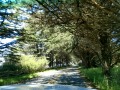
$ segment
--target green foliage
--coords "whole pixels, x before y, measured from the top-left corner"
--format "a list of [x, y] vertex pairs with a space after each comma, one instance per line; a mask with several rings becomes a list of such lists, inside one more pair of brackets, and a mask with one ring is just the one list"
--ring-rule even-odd
[[48, 48], [48, 49], [53, 50], [59, 50], [63, 49], [64, 50], [68, 50], [72, 45], [72, 38], [73, 34], [72, 36], [69, 32], [60, 32], [58, 28], [58, 31], [51, 34], [51, 36], [49, 37], [47, 42], [45, 43]]
[[13, 84], [20, 83], [21, 81], [21, 83], [25, 81], [26, 80], [27, 80], [37, 77], [39, 75], [36, 73], [32, 73], [30, 74], [26, 74], [17, 76], [7, 77], [0, 77], [0, 86], [3, 85]]
[[45, 57], [36, 57], [32, 55], [21, 55], [19, 58], [18, 62], [10, 62], [10, 61], [5, 63], [3, 66], [3, 67], [0, 71], [1, 75], [0, 73], [0, 76], [6, 77], [5, 76], [9, 77], [7, 76], [13, 76], [27, 73], [31, 73], [45, 70], [46, 66], [47, 68], [48, 62]]
[[38, 56], [38, 58], [31, 55], [24, 55], [20, 57], [20, 64], [22, 68], [22, 71], [26, 73], [36, 72], [37, 71], [41, 71], [45, 70], [45, 69], [48, 64], [48, 62], [45, 57], [44, 57], [39, 58]]
[[1, 71], [5, 72], [4, 71], [6, 72], [7, 70], [8, 72], [11, 71], [16, 71], [20, 70], [20, 65], [18, 64], [13, 63], [9, 62], [6, 62], [3, 66]]
[[102, 69], [100, 68], [95, 68], [85, 69], [81, 69], [81, 71], [88, 79], [89, 80], [94, 84], [98, 87], [96, 88], [99, 88], [101, 90], [119, 90], [120, 86], [119, 87], [120, 83], [120, 80], [119, 82], [120, 78], [119, 76], [120, 74], [120, 66], [116, 67], [115, 66], [112, 70], [112, 76], [111, 81], [112, 82], [108, 83], [108, 79], [102, 74]]
[[116, 84], [120, 85], [120, 65], [116, 65], [112, 70], [112, 74], [113, 82], [118, 83]]
[[26, 5], [29, 4], [27, 5], [34, 4], [35, 4], [35, 0], [21, 0], [18, 2], [22, 4], [23, 5], [21, 6]]

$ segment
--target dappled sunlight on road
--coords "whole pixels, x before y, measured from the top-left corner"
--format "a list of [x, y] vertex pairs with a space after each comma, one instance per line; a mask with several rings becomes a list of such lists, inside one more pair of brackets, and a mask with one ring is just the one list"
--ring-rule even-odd
[[51, 70], [43, 72], [38, 73], [39, 75], [39, 77], [26, 81], [24, 84], [55, 84], [68, 85], [77, 86], [86, 88], [90, 88], [89, 89], [93, 87], [88, 87], [86, 84], [86, 83], [82, 77], [81, 77], [79, 73], [79, 69], [76, 67], [70, 67], [72, 68], [68, 68], [57, 70]]
[[0, 90], [95, 90], [97, 89], [92, 89], [92, 88], [87, 86], [83, 78], [81, 76], [80, 78], [79, 69], [76, 67], [72, 67], [74, 68], [69, 68], [57, 70], [51, 70], [43, 72], [38, 73], [39, 75], [39, 77], [35, 78], [34, 78], [30, 80], [25, 81], [24, 83], [5, 86], [0, 86]]
[[57, 75], [63, 72], [55, 70], [49, 70], [49, 71], [37, 73], [41, 76], [48, 77], [55, 75]]

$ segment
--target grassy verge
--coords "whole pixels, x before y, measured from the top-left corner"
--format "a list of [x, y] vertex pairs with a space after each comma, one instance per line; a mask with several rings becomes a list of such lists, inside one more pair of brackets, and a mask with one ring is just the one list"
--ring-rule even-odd
[[83, 73], [82, 74], [86, 75], [84, 76], [88, 78], [87, 79], [91, 81], [95, 86], [101, 90], [120, 90], [120, 66], [116, 66], [118, 67], [114, 67], [112, 70], [112, 77], [110, 85], [109, 86], [108, 81], [102, 74], [102, 69], [100, 68], [95, 68], [85, 69], [81, 69], [79, 70]]
[[31, 74], [25, 74], [17, 76], [5, 77], [0, 77], [0, 87], [1, 85], [5, 85], [12, 84], [21, 83], [32, 78], [34, 78], [38, 76], [38, 73], [35, 73]]

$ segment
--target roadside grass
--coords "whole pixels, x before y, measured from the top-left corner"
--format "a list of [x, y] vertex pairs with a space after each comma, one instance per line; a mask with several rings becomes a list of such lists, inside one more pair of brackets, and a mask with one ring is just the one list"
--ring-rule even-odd
[[98, 89], [103, 90], [120, 90], [120, 66], [115, 66], [112, 70], [112, 78], [110, 84], [109, 84], [107, 79], [102, 75], [102, 69], [100, 68], [96, 68], [84, 69], [80, 69], [81, 73], [89, 80], [91, 81], [89, 82], [92, 82]]
[[25, 74], [17, 76], [4, 77], [0, 77], [0, 86], [3, 85], [7, 85], [14, 84], [21, 83], [27, 80], [30, 80], [31, 79], [39, 76], [38, 73], [33, 73], [31, 74]]

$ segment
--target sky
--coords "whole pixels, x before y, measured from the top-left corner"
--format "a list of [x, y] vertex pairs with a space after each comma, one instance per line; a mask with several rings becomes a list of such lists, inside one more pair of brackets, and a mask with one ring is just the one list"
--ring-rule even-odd
[[[9, 20], [5, 20], [5, 23], [9, 23], [8, 24], [6, 27], [9, 29], [19, 29], [17, 30], [24, 28], [26, 24], [24, 22], [17, 24], [16, 24], [12, 22], [7, 21]], [[7, 38], [0, 38], [0, 46], [6, 44], [15, 40], [17, 38], [12, 38], [14, 37], [10, 38], [6, 37]]]
[[22, 1], [20, 0], [0, 0], [0, 2], [4, 3], [12, 1], [14, 2], [18, 1]]
[[9, 38], [1, 39], [0, 37], [0, 46], [1, 46], [8, 43], [13, 41], [17, 39], [15, 38]]

